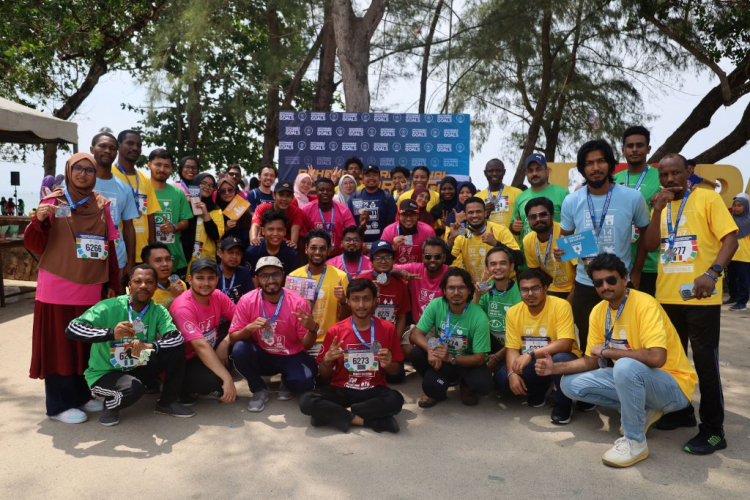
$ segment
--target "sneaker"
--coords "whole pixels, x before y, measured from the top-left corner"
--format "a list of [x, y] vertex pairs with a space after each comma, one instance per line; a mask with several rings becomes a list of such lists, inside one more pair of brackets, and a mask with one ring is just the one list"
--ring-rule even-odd
[[476, 394], [468, 388], [468, 386], [462, 384], [460, 388], [460, 395], [462, 403], [467, 406], [476, 406], [478, 403], [478, 398]]
[[177, 402], [170, 403], [165, 405], [158, 401], [157, 402], [154, 412], [159, 414], [163, 414], [181, 418], [189, 418], [195, 416], [195, 412], [183, 405]]
[[584, 412], [591, 412], [595, 410], [596, 410], [597, 405], [595, 404], [590, 403], [582, 401], [577, 401], [576, 404], [577, 409]]
[[119, 410], [104, 409], [99, 419], [100, 424], [107, 426], [113, 426], [119, 424]]
[[316, 417], [312, 416], [311, 417], [310, 422], [312, 427], [321, 427], [325, 425], [325, 423], [321, 421], [319, 421]]
[[727, 448], [727, 443], [724, 436], [704, 431], [700, 431], [695, 437], [690, 440], [684, 445], [683, 450], [689, 453], [697, 455], [706, 455], [714, 453], [715, 451]]
[[546, 396], [542, 395], [541, 399], [529, 399], [528, 398], [527, 403], [529, 407], [538, 408], [544, 407], [546, 404]]
[[50, 416], [48, 418], [55, 420], [68, 424], [77, 424], [85, 422], [88, 420], [87, 414], [79, 409], [71, 408], [56, 415]]
[[571, 404], [567, 410], [556, 405], [553, 408], [551, 416], [551, 423], [558, 425], [563, 425], [567, 424], [571, 422], [572, 418], [573, 409]]
[[684, 409], [663, 415], [659, 421], [655, 423], [655, 428], [661, 430], [669, 431], [674, 430], [680, 427], [694, 427], [698, 425], [695, 417], [693, 405], [690, 405]]
[[248, 411], [253, 412], [259, 412], [263, 411], [265, 407], [265, 403], [269, 401], [269, 393], [268, 389], [263, 389], [253, 393], [247, 407]]
[[196, 397], [189, 395], [183, 395], [178, 398], [178, 403], [186, 407], [188, 407], [193, 406], [197, 404], [197, 400]]
[[649, 456], [649, 450], [646, 441], [640, 442], [622, 437], [616, 440], [614, 446], [602, 456], [602, 460], [605, 465], [622, 468], [631, 466], [645, 459]]
[[282, 381], [279, 387], [277, 395], [277, 399], [280, 401], [287, 401], [293, 399], [294, 393], [288, 389], [286, 387]]
[[729, 305], [734, 304], [738, 301], [735, 299], [730, 297], [730, 298], [727, 299], [723, 301], [723, 305]]
[[[664, 414], [662, 411], [649, 408], [646, 409], [645, 420], [644, 435], [647, 433], [651, 426], [660, 420]], [[619, 430], [620, 434], [624, 436], [624, 429], [621, 424]]]
[[394, 433], [394, 434], [399, 432], [400, 428], [397, 422], [393, 416], [383, 417], [384, 418], [373, 419], [365, 422], [365, 426], [373, 430], [378, 433], [387, 432]]
[[744, 304], [740, 304], [739, 303], [732, 305], [729, 309], [729, 311], [738, 311], [747, 310], [747, 306]]
[[104, 408], [103, 401], [95, 398], [93, 398], [83, 405], [78, 408], [80, 410], [86, 412], [101, 412]]
[[439, 400], [423, 395], [418, 401], [418, 406], [425, 409], [434, 407], [435, 405], [439, 403]]
[[160, 380], [158, 378], [153, 380], [147, 381], [144, 383], [145, 387], [145, 394], [154, 394], [159, 393], [161, 388], [160, 384]]

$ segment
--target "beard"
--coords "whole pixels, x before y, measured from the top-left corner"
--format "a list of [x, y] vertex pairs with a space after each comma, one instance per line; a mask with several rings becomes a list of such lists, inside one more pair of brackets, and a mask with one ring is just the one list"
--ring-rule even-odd
[[360, 256], [361, 256], [361, 252], [356, 250], [354, 251], [344, 251], [343, 253], [345, 260], [352, 262], [354, 261], [358, 261]]
[[587, 178], [587, 185], [595, 189], [601, 188], [602, 186], [606, 184], [609, 179], [608, 177], [604, 177], [602, 180], [596, 181], [588, 180]]

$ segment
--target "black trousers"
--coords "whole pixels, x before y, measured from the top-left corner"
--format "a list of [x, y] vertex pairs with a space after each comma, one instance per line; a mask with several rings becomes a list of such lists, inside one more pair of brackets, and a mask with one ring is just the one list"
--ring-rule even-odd
[[81, 407], [91, 399], [91, 391], [88, 386], [83, 375], [63, 375], [51, 374], [45, 376], [46, 412], [48, 416], [52, 416], [57, 415], [69, 409]]
[[679, 334], [683, 347], [687, 353], [688, 340], [692, 349], [695, 368], [698, 375], [701, 398], [699, 413], [701, 422], [699, 429], [713, 433], [723, 435], [724, 411], [724, 401], [719, 369], [719, 349], [721, 309], [721, 305], [701, 306], [664, 304], [663, 307]]
[[126, 372], [117, 370], [109, 372], [94, 383], [91, 388], [92, 392], [96, 395], [104, 397], [105, 408], [111, 410], [121, 410], [135, 403], [145, 392], [146, 387], [142, 381], [156, 378], [162, 371], [166, 372], [160, 400], [161, 404], [167, 405], [177, 400], [182, 390], [185, 368], [185, 350], [183, 345], [177, 347], [161, 350], [157, 353], [153, 353], [147, 365], [138, 367]]
[[414, 368], [423, 377], [422, 386], [424, 394], [433, 399], [442, 400], [446, 399], [449, 386], [459, 382], [466, 385], [470, 390], [481, 395], [485, 395], [489, 393], [492, 386], [492, 376], [488, 366], [484, 364], [474, 367], [462, 367], [443, 362], [440, 370], [436, 370], [429, 364], [427, 352], [415, 345], [410, 354], [410, 360]]
[[[367, 425], [368, 421], [395, 415], [401, 411], [404, 399], [400, 392], [384, 386], [377, 386], [369, 389], [361, 390], [326, 385], [304, 394], [300, 399], [300, 408], [303, 414], [311, 416], [320, 422], [331, 425], [345, 432], [349, 430], [350, 425], [355, 416], [361, 417]], [[351, 411], [346, 409], [351, 407]]]
[[652, 296], [655, 297], [656, 289], [656, 281], [658, 276], [658, 272], [642, 272], [639, 290]]
[[215, 391], [221, 391], [223, 384], [222, 379], [216, 375], [213, 371], [204, 364], [198, 355], [186, 361], [183, 387], [180, 395], [185, 395], [196, 394], [205, 395]]
[[586, 349], [589, 329], [589, 320], [591, 312], [596, 305], [602, 300], [593, 286], [584, 285], [576, 281], [572, 306], [574, 321], [579, 333], [579, 347], [583, 353]]

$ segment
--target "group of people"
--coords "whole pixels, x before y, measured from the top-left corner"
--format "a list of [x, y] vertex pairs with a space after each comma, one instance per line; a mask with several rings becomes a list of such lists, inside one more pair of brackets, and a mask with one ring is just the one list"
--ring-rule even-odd
[[[149, 178], [134, 166], [141, 154], [141, 137], [136, 131], [96, 135], [90, 153], [77, 153], [67, 161], [64, 184], [46, 194], [24, 234], [26, 247], [41, 256], [34, 319], [31, 377], [45, 380], [47, 416], [65, 423], [82, 423], [90, 412], [101, 411], [100, 424], [117, 425], [121, 412], [146, 393], [159, 393], [155, 412], [189, 418], [200, 397], [232, 403], [237, 395], [233, 371], [246, 379], [252, 396], [246, 409], [260, 413], [271, 399], [267, 376], [282, 375], [276, 398], [283, 402], [299, 394], [299, 407], [314, 426], [332, 426], [345, 432], [352, 426], [365, 426], [377, 432], [398, 432], [403, 396], [390, 386], [405, 381], [407, 361], [421, 378], [423, 395], [417, 405], [426, 410], [447, 399], [454, 385], [463, 405], [474, 406], [495, 388], [503, 398], [523, 397], [530, 408], [542, 408], [551, 396], [553, 425], [570, 424], [574, 409], [591, 412], [598, 405], [620, 409], [622, 437], [601, 458], [606, 465], [624, 468], [648, 457], [646, 434], [652, 425], [662, 430], [697, 426], [692, 401], [696, 383], [701, 391], [699, 432], [683, 446], [688, 453], [707, 454], [725, 448], [723, 396], [718, 363], [723, 273], [728, 266], [739, 280], [750, 263], [750, 221], [746, 196], [737, 197], [731, 215], [718, 193], [702, 187], [683, 156], [669, 153], [656, 167], [647, 164], [651, 134], [639, 125], [625, 131], [621, 150], [629, 167], [614, 176], [617, 160], [606, 140], [587, 141], [578, 151], [576, 166], [585, 183], [575, 192], [550, 184], [545, 156], [534, 153], [524, 161], [529, 188], [523, 191], [504, 183], [505, 165], [495, 158], [485, 165], [486, 190], [445, 176], [435, 191], [428, 189], [430, 171], [425, 167], [393, 170], [394, 190], [382, 190], [380, 169], [352, 157], [330, 180], [308, 170], [292, 183], [278, 180], [274, 166], [261, 166], [258, 187], [245, 193], [238, 185], [243, 169], [234, 165], [218, 178], [203, 172], [197, 157], [183, 157], [176, 165], [179, 182], [168, 182], [176, 166], [170, 152], [157, 148], [148, 155]], [[560, 238], [592, 231], [597, 250], [585, 255], [567, 255]], [[731, 298], [745, 306], [748, 284], [738, 284]], [[690, 343], [695, 369], [685, 355]]]

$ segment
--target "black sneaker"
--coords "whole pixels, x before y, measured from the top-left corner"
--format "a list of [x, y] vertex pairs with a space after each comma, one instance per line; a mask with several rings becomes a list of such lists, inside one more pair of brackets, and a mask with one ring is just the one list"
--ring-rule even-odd
[[684, 445], [683, 450], [689, 453], [697, 455], [706, 455], [714, 453], [715, 451], [727, 448], [727, 443], [724, 436], [706, 431], [700, 431], [695, 437], [690, 440]]
[[684, 409], [664, 415], [655, 423], [653, 427], [659, 430], [669, 431], [674, 430], [680, 427], [693, 427], [697, 426], [697, 423], [694, 412], [694, 407], [690, 405]]
[[316, 418], [317, 417], [311, 416], [310, 421], [312, 427], [321, 427], [325, 425], [325, 423], [320, 421]]
[[370, 420], [365, 423], [365, 426], [370, 428], [376, 432], [380, 433], [384, 432], [397, 433], [401, 430], [397, 422], [393, 416], [386, 417], [375, 419]]
[[157, 379], [149, 380], [144, 383], [145, 387], [145, 394], [154, 394], [159, 393], [161, 388], [160, 385], [160, 381], [157, 377]]
[[577, 401], [576, 404], [577, 409], [584, 412], [592, 412], [592, 411], [596, 410], [597, 405], [595, 404], [582, 401]]
[[162, 404], [161, 402], [157, 402], [154, 412], [159, 414], [163, 414], [181, 418], [189, 418], [195, 415], [194, 411], [179, 403], [175, 402], [168, 404]]
[[551, 415], [551, 423], [558, 425], [565, 425], [570, 423], [572, 419], [573, 407], [572, 409], [572, 403], [568, 409], [561, 408], [557, 405], [554, 406]]
[[532, 399], [530, 396], [527, 400], [527, 403], [529, 407], [538, 408], [544, 407], [546, 404], [546, 395], [543, 395], [539, 398]]
[[178, 403], [184, 406], [188, 407], [193, 406], [197, 404], [197, 399], [194, 397], [190, 395], [183, 395], [178, 398]]
[[119, 410], [111, 410], [105, 408], [100, 416], [99, 421], [102, 425], [107, 426], [113, 426], [119, 424]]

